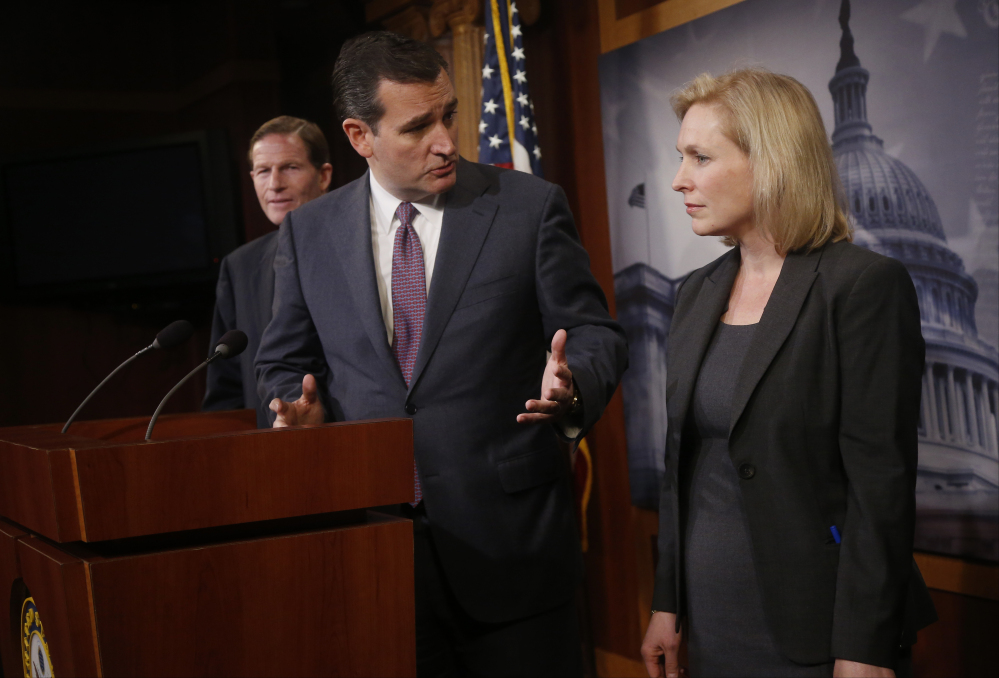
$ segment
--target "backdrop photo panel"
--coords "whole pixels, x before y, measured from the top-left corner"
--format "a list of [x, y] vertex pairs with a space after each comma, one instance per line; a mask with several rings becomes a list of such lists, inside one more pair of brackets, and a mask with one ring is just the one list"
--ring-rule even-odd
[[675, 147], [679, 126], [669, 103], [671, 93], [703, 71], [717, 75], [743, 66], [759, 66], [795, 77], [810, 89], [820, 107], [848, 201], [855, 243], [904, 262], [917, 289], [927, 350], [922, 392], [917, 489], [917, 549], [999, 562], [999, 352], [999, 64], [999, 4], [994, 0], [861, 0], [850, 3], [848, 25], [841, 21], [841, 0], [747, 0], [603, 55], [599, 64], [608, 201], [618, 315], [630, 338], [631, 366], [623, 380], [632, 500], [636, 506], [656, 510], [666, 436], [665, 390], [667, 341], [676, 287], [688, 273], [727, 251], [717, 239], [694, 236], [680, 195], [670, 188], [680, 160]]

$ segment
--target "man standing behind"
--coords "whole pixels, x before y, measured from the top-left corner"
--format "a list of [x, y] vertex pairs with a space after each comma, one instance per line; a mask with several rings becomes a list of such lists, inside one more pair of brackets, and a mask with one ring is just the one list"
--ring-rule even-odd
[[[222, 334], [232, 329], [240, 329], [248, 335], [248, 347], [240, 356], [231, 360], [217, 360], [208, 366], [206, 395], [203, 404], [203, 410], [257, 409], [258, 427], [270, 427], [267, 407], [261, 405], [257, 392], [253, 361], [264, 329], [270, 320], [274, 289], [273, 262], [277, 247], [276, 230], [238, 248], [223, 259], [216, 289], [216, 302], [209, 351], [211, 355]], [[261, 208], [272, 223], [279, 226], [288, 212], [325, 193], [330, 183], [332, 170], [327, 142], [320, 128], [309, 121], [289, 116], [281, 116], [264, 123], [251, 137], [249, 155], [252, 179]]]
[[[568, 460], [557, 445], [558, 433], [577, 439], [598, 420], [628, 362], [623, 331], [608, 315], [605, 297], [591, 273], [562, 189], [531, 175], [460, 160], [456, 149], [458, 103], [444, 61], [431, 46], [384, 31], [357, 37], [343, 46], [332, 76], [338, 116], [354, 149], [368, 161], [368, 174], [288, 215], [281, 229], [276, 260], [274, 317], [264, 334], [256, 363], [262, 398], [271, 399], [276, 426], [386, 417], [410, 417], [414, 428], [414, 504], [400, 507], [413, 518], [418, 675], [581, 675], [580, 644], [573, 596], [581, 576], [581, 554], [574, 519]], [[329, 391], [328, 410], [324, 411], [314, 374]]]

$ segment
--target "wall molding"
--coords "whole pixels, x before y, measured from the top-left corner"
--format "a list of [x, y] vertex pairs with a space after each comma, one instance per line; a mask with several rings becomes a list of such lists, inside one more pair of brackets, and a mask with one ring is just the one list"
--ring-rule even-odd
[[654, 6], [619, 19], [617, 17], [616, 0], [598, 0], [599, 6], [601, 49], [602, 54], [609, 52], [655, 34], [675, 27], [738, 3], [743, 0], [665, 0]]

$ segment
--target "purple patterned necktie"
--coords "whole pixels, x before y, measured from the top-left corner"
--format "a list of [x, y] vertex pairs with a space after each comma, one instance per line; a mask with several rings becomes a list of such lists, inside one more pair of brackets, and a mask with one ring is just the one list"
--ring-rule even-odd
[[[394, 326], [392, 350], [408, 388], [410, 383], [422, 333], [426, 302], [426, 281], [422, 245], [413, 225], [413, 220], [418, 212], [410, 202], [402, 202], [394, 214], [401, 220], [394, 239], [392, 266], [392, 284], [393, 322]], [[411, 503], [415, 507], [422, 499], [422, 491], [414, 457], [414, 480], [415, 500]]]

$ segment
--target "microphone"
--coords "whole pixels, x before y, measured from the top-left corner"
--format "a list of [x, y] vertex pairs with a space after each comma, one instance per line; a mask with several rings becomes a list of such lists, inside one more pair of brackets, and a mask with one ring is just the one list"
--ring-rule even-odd
[[171, 396], [193, 376], [199, 371], [218, 358], [229, 359], [239, 355], [246, 349], [248, 342], [247, 334], [237, 329], [233, 329], [227, 332], [220, 338], [213, 354], [191, 371], [172, 388], [163, 398], [156, 409], [149, 423], [145, 437], [146, 441], [150, 440], [154, 426], [164, 406]]
[[72, 414], [60, 432], [65, 433], [84, 407], [92, 398], [112, 377], [138, 357], [154, 349], [170, 349], [183, 343], [192, 336], [194, 329], [190, 322], [186, 320], [178, 320], [168, 325], [159, 332], [152, 343], [126, 360], [114, 370], [86, 397]]

